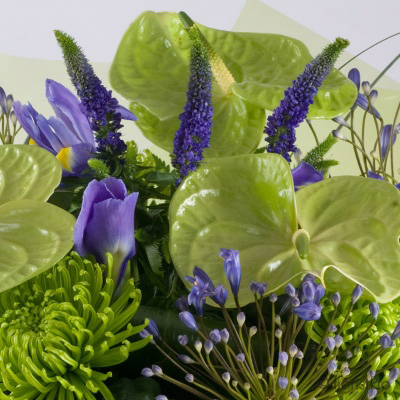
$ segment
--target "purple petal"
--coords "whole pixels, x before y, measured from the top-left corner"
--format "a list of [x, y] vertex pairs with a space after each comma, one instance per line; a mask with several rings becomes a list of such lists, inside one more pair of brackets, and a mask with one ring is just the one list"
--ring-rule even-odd
[[350, 70], [348, 74], [348, 78], [355, 84], [359, 92], [360, 88], [360, 81], [361, 83], [360, 73], [358, 69], [356, 68], [354, 68]]
[[137, 118], [131, 111], [124, 107], [120, 105], [116, 107], [116, 112], [119, 112], [121, 115], [122, 119], [127, 120], [137, 121]]
[[[359, 93], [356, 101], [356, 105], [365, 110], [367, 109], [369, 104], [367, 99], [364, 95]], [[372, 108], [377, 118], [381, 118], [380, 114], [376, 109], [376, 108], [372, 106]], [[371, 108], [369, 108], [368, 112], [372, 114]]]
[[105, 188], [108, 192], [110, 196], [108, 197], [123, 200], [125, 199], [128, 193], [126, 187], [124, 183], [121, 179], [117, 179], [113, 177], [109, 177], [104, 179], [100, 182]]
[[308, 321], [314, 320], [318, 320], [321, 316], [321, 307], [312, 302], [308, 302], [306, 303], [301, 305], [295, 308], [294, 307], [294, 312], [302, 319]]
[[373, 179], [384, 180], [384, 178], [379, 174], [375, 173], [372, 171], [368, 171], [368, 177]]
[[323, 179], [323, 175], [320, 171], [316, 170], [313, 166], [305, 162], [301, 162], [298, 166], [292, 169], [292, 173], [295, 190], [297, 190], [304, 186], [324, 180]]
[[63, 121], [70, 131], [80, 142], [95, 145], [94, 137], [88, 119], [81, 109], [79, 100], [77, 98], [73, 93], [61, 84], [52, 80], [48, 79], [46, 81], [46, 95], [50, 104], [51, 104], [56, 115]]
[[80, 143], [71, 147], [65, 148], [60, 151], [57, 156], [63, 168], [63, 176], [79, 176], [88, 166], [88, 160], [93, 157], [92, 151], [94, 150], [91, 144], [85, 143]]
[[[380, 140], [381, 146], [382, 156], [383, 160], [385, 158], [391, 141], [392, 125], [393, 124], [389, 124], [384, 126], [380, 134]], [[394, 131], [393, 140], [393, 144], [394, 144], [396, 140], [396, 135]]]
[[132, 193], [123, 200], [115, 199], [108, 199], [93, 205], [93, 216], [88, 223], [86, 228], [84, 241], [86, 246], [90, 253], [95, 255], [99, 259], [105, 261], [105, 254], [108, 252], [114, 256], [114, 264], [113, 277], [118, 287], [124, 275], [128, 261], [135, 255], [136, 251], [134, 231], [134, 213], [136, 204], [138, 197], [138, 193]]

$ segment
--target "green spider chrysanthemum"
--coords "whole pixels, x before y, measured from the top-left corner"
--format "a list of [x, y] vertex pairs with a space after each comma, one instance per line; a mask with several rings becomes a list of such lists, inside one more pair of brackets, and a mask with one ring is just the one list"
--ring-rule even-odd
[[116, 365], [126, 360], [130, 352], [142, 348], [151, 340], [151, 336], [133, 343], [126, 339], [142, 330], [148, 323], [134, 328], [129, 322], [140, 304], [141, 292], [135, 288], [133, 280], [126, 281], [120, 296], [113, 300], [114, 283], [111, 278], [112, 258], [108, 258], [108, 278], [103, 278], [104, 266], [81, 259], [74, 251], [50, 270], [0, 295], [0, 399], [24, 400], [39, 399], [76, 399], [95, 400], [93, 393], [100, 392], [106, 400], [112, 400], [113, 396], [103, 382], [112, 374], [97, 372], [95, 368]]
[[[343, 340], [342, 349], [344, 350], [349, 349], [351, 353], [348, 360], [350, 369], [355, 365], [366, 361], [380, 347], [379, 340], [382, 335], [393, 332], [400, 320], [400, 299], [397, 299], [390, 303], [380, 304], [379, 314], [375, 322], [369, 309], [370, 301], [365, 301], [359, 300], [350, 315], [342, 333]], [[390, 386], [387, 384], [390, 367], [396, 364], [400, 357], [400, 346], [397, 345], [393, 347], [387, 348], [383, 356], [378, 356], [374, 359], [372, 364], [368, 363], [369, 369], [377, 371], [384, 371], [384, 376], [377, 382], [370, 382], [374, 385], [370, 387], [379, 387], [378, 395], [375, 400], [396, 400], [400, 398], [400, 381]], [[341, 300], [336, 315], [334, 315], [334, 307], [329, 300], [329, 296], [326, 296], [321, 318], [317, 323], [308, 322], [306, 330], [311, 333], [311, 337], [315, 342], [320, 343], [322, 337], [330, 324], [337, 326], [344, 322], [351, 298], [349, 297]], [[365, 390], [362, 386], [369, 383], [363, 382], [359, 382], [361, 387], [354, 386], [352, 391], [338, 400], [359, 400], [365, 398]]]

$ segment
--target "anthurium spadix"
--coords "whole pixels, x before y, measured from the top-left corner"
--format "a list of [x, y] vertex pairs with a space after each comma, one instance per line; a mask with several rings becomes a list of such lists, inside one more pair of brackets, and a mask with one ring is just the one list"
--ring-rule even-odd
[[[366, 293], [384, 303], [400, 295], [400, 277], [393, 273], [400, 265], [400, 196], [398, 190], [386, 182], [361, 177], [343, 176], [325, 180], [301, 189], [295, 194], [292, 176], [288, 163], [278, 154], [252, 154], [210, 160], [186, 178], [176, 192], [170, 205], [171, 241], [170, 249], [173, 261], [181, 277], [189, 274], [195, 265], [203, 268], [213, 281], [222, 282], [225, 287], [229, 286], [222, 267], [223, 261], [215, 256], [221, 248], [239, 249], [242, 268], [242, 285], [247, 286], [254, 280], [268, 283], [268, 292], [276, 292], [290, 281], [297, 283], [305, 273], [312, 273], [320, 278], [329, 291], [351, 292], [355, 282], [365, 287]], [[253, 301], [251, 294], [240, 293], [241, 305]], [[227, 306], [233, 306], [233, 296], [229, 295]]]

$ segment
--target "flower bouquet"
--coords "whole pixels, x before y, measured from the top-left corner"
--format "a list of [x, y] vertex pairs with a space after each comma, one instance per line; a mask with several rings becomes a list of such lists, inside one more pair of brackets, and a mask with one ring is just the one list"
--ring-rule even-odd
[[[400, 126], [397, 122], [400, 105], [390, 124], [385, 122], [374, 104], [378, 94], [371, 83], [361, 80], [358, 68], [349, 69], [347, 76], [333, 66], [349, 42], [339, 37], [313, 59], [304, 43], [287, 36], [219, 31], [195, 23], [187, 14], [145, 12], [130, 26], [120, 44], [109, 74], [113, 89], [131, 102], [129, 108], [123, 107], [100, 80], [76, 41], [64, 32], [54, 31], [76, 94], [52, 79], [46, 80], [46, 96], [56, 115], [46, 118], [29, 103], [24, 105], [0, 89], [0, 315], [0, 399], [96, 399], [313, 400], [400, 399], [400, 335], [400, 198], [394, 146]], [[360, 176], [335, 176], [337, 161], [328, 155], [339, 140], [352, 146]], [[137, 123], [144, 136], [171, 156], [162, 158], [121, 137], [122, 124]], [[296, 130], [303, 121], [308, 125], [316, 146], [303, 155], [296, 143]], [[313, 123], [316, 118], [337, 123], [322, 140]], [[26, 144], [14, 144], [21, 136]]]

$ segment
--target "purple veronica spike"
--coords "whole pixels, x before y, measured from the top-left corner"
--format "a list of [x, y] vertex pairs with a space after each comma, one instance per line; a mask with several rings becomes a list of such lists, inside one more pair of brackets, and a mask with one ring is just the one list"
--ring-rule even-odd
[[307, 185], [321, 181], [324, 179], [323, 173], [317, 170], [311, 165], [305, 162], [301, 162], [298, 166], [292, 169], [292, 174], [295, 190], [298, 190]]
[[179, 317], [182, 322], [189, 328], [195, 331], [198, 331], [198, 327], [196, 322], [193, 316], [190, 312], [186, 311], [179, 313]]
[[285, 91], [283, 99], [280, 104], [268, 118], [267, 126], [264, 131], [267, 135], [266, 141], [268, 142], [267, 151], [280, 154], [288, 161], [292, 161], [289, 154], [298, 150], [294, 144], [296, 140], [295, 130], [299, 125], [307, 116], [309, 107], [314, 101], [313, 99], [322, 83], [328, 75], [341, 52], [348, 45], [348, 41], [338, 38], [334, 43], [329, 45], [313, 60], [305, 67], [304, 72], [293, 81], [292, 86]]
[[239, 251], [237, 250], [222, 248], [220, 252], [220, 257], [224, 259], [224, 266], [227, 277], [230, 284], [233, 295], [236, 296], [239, 291], [242, 273], [240, 261], [239, 256]]
[[178, 169], [182, 178], [186, 176], [197, 168], [198, 163], [203, 160], [203, 149], [208, 148], [210, 144], [211, 128], [212, 124], [213, 108], [211, 104], [211, 96], [212, 76], [210, 64], [208, 58], [205, 54], [200, 43], [194, 42], [191, 51], [190, 74], [187, 96], [187, 101], [183, 112], [179, 117], [181, 124], [175, 136], [174, 143], [174, 151], [175, 157], [172, 162], [173, 166]]
[[126, 187], [122, 180], [111, 177], [100, 181], [92, 180], [84, 191], [81, 211], [76, 222], [74, 234], [75, 249], [80, 255], [93, 254], [99, 262], [107, 262], [106, 253], [111, 253], [113, 257], [113, 278], [115, 282], [115, 290], [120, 285], [127, 270], [128, 261], [136, 254], [134, 216], [138, 193], [128, 195]]
[[278, 383], [281, 389], [286, 389], [286, 388], [288, 385], [288, 378], [284, 377], [279, 377], [278, 379]]
[[62, 50], [67, 70], [72, 82], [76, 88], [81, 101], [81, 108], [91, 122], [91, 127], [96, 133], [97, 148], [101, 152], [111, 151], [114, 154], [122, 154], [126, 149], [126, 145], [120, 137], [122, 133], [118, 132], [121, 127], [121, 110], [126, 116], [126, 112], [118, 108], [118, 101], [112, 97], [112, 91], [107, 90], [95, 73], [81, 49], [70, 36], [60, 31], [55, 31], [56, 38]]
[[307, 302], [297, 307], [293, 310], [300, 318], [307, 321], [318, 320], [321, 316], [321, 306], [318, 305], [313, 302]]
[[24, 106], [19, 102], [14, 102], [13, 106], [17, 119], [34, 143], [55, 155], [59, 160], [63, 169], [63, 176], [79, 176], [88, 166], [87, 161], [92, 157], [95, 150], [93, 134], [87, 117], [82, 113], [78, 99], [69, 90], [59, 83], [52, 80], [46, 80], [46, 95], [57, 116], [47, 119], [42, 115], [37, 113], [35, 109], [29, 104]]

